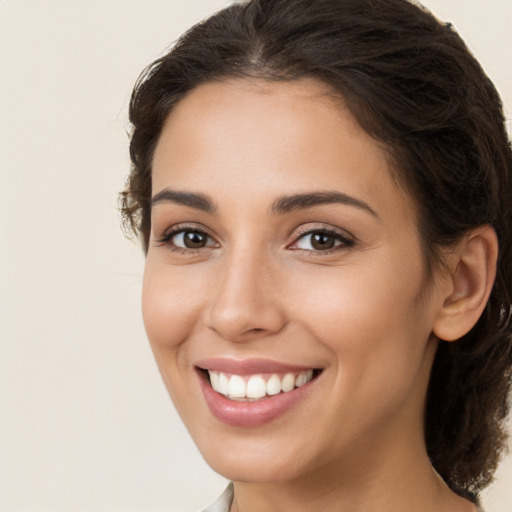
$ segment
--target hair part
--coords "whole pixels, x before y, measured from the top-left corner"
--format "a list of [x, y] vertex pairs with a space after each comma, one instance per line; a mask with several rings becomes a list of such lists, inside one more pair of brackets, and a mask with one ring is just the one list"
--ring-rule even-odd
[[512, 377], [511, 293], [512, 279], [512, 153], [505, 127], [501, 100], [490, 80], [450, 24], [443, 24], [422, 7], [407, 0], [254, 0], [228, 7], [188, 30], [168, 53], [149, 66], [137, 81], [130, 104], [132, 170], [119, 200], [126, 230], [140, 237], [147, 252], [150, 236], [151, 171], [153, 154], [164, 123], [176, 104], [200, 84], [214, 80], [249, 79], [284, 81], [314, 78], [330, 86], [343, 100], [363, 129], [386, 148], [396, 180], [407, 190], [416, 205], [418, 228], [429, 275], [442, 263], [442, 251], [474, 229], [487, 223], [496, 230], [500, 246], [496, 281], [484, 313], [473, 329], [456, 343], [440, 343], [432, 371], [425, 415], [426, 446], [434, 467], [454, 491], [473, 500], [491, 480], [506, 442], [505, 420], [509, 409], [509, 393]]

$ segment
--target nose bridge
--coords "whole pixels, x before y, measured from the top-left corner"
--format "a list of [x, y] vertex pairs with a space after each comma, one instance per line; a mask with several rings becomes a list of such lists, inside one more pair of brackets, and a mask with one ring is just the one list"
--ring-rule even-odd
[[251, 337], [266, 335], [277, 332], [282, 328], [284, 321], [284, 316], [278, 297], [274, 268], [268, 251], [263, 250], [261, 245], [255, 249], [255, 244], [248, 240], [241, 240], [226, 252], [226, 256], [219, 262], [217, 283], [218, 287], [210, 305], [207, 323], [223, 337], [232, 341], [244, 341]]

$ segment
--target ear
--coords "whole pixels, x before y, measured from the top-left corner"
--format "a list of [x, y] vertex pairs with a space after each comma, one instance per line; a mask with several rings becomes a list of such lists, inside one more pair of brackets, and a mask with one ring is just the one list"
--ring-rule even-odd
[[440, 340], [451, 341], [457, 340], [471, 330], [481, 315], [487, 303], [495, 280], [498, 251], [498, 242], [496, 233], [492, 227], [485, 225], [470, 232], [458, 243], [447, 259], [449, 269], [448, 284], [442, 305], [434, 322], [433, 331]]

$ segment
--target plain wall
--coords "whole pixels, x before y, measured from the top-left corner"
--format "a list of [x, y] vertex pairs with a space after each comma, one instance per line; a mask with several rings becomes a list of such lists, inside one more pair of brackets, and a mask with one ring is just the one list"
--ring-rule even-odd
[[[229, 3], [215, 0], [0, 0], [0, 216], [2, 220], [0, 260], [0, 510], [10, 512], [195, 511], [210, 503], [222, 490], [226, 481], [207, 468], [177, 417], [161, 382], [144, 333], [140, 311], [140, 294], [143, 257], [137, 245], [122, 238], [116, 208], [116, 197], [128, 171], [127, 105], [132, 86], [142, 68], [158, 56], [190, 25]], [[424, 3], [459, 29], [503, 95], [510, 117], [512, 110], [512, 0], [428, 0]], [[512, 512], [512, 457], [503, 461], [496, 483], [485, 496], [486, 512]]]

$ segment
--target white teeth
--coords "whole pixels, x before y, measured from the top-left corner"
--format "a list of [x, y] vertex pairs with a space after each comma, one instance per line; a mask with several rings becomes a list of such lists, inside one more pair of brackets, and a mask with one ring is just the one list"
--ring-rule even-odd
[[222, 372], [209, 370], [210, 382], [213, 389], [219, 393], [235, 400], [246, 400], [251, 401], [264, 398], [266, 395], [271, 396], [292, 391], [296, 387], [300, 387], [313, 379], [313, 370], [309, 370], [296, 373], [287, 373], [281, 378], [276, 374], [272, 374], [267, 381], [260, 375], [245, 376], [245, 378], [239, 375], [233, 375], [229, 376]]
[[214, 389], [219, 389], [219, 372], [215, 371], [212, 371], [209, 373], [210, 377], [211, 384]]
[[232, 375], [229, 381], [229, 396], [237, 398], [242, 398], [246, 396], [246, 385], [244, 379], [240, 376], [236, 375]]
[[277, 394], [281, 392], [281, 382], [278, 376], [274, 374], [274, 375], [271, 376], [267, 382], [267, 394], [271, 396]]
[[265, 396], [266, 392], [266, 384], [264, 379], [260, 376], [251, 376], [247, 384], [247, 389], [246, 396], [249, 398], [261, 398]]
[[295, 375], [291, 373], [287, 373], [289, 374], [286, 374], [281, 383], [281, 389], [283, 392], [287, 392], [293, 390], [295, 386]]
[[218, 388], [215, 388], [212, 382], [212, 387], [218, 392], [224, 395], [228, 395], [229, 393], [229, 380], [227, 376], [223, 373], [219, 371], [219, 375]]
[[307, 377], [305, 373], [301, 372], [297, 377], [295, 381], [295, 383], [296, 387], [300, 387], [304, 385], [306, 382]]

